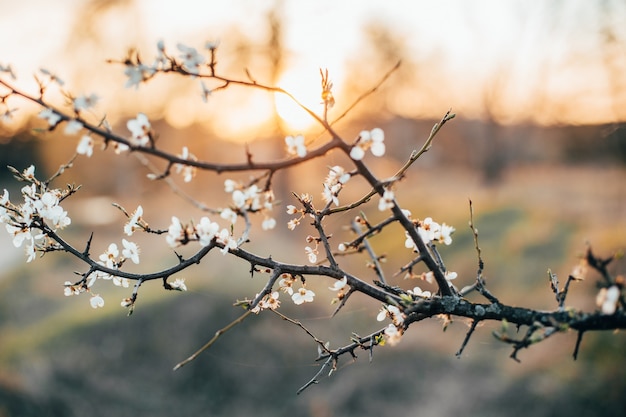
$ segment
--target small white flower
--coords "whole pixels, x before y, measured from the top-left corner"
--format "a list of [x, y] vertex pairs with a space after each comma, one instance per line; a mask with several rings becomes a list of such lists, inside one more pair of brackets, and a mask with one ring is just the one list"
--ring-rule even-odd
[[344, 276], [344, 278], [340, 280], [337, 280], [332, 287], [329, 287], [330, 290], [335, 291], [339, 291], [343, 289], [347, 284], [347, 277]]
[[[22, 175], [25, 179], [30, 180], [34, 180], [35, 178], [35, 167], [34, 165], [30, 165], [29, 167], [23, 170]], [[29, 195], [34, 196], [34, 192], [31, 194]], [[33, 187], [33, 191], [35, 191], [34, 186]]]
[[237, 213], [231, 209], [229, 208], [224, 208], [220, 213], [220, 217], [226, 220], [228, 220], [231, 224], [235, 224], [237, 220]]
[[362, 147], [358, 146], [356, 146], [352, 148], [350, 152], [350, 157], [354, 160], [361, 160], [365, 156], [365, 152]]
[[234, 190], [232, 194], [233, 203], [234, 203], [236, 207], [241, 208], [245, 207], [246, 201], [246, 197], [245, 193], [241, 190]]
[[440, 232], [440, 225], [432, 220], [432, 218], [428, 217], [421, 222], [418, 228], [418, 233], [424, 242], [426, 245], [433, 240], [436, 240]]
[[77, 295], [80, 294], [80, 289], [76, 286], [73, 285], [70, 281], [66, 281], [64, 284], [64, 295], [67, 296]]
[[104, 305], [104, 301], [102, 297], [98, 295], [93, 295], [90, 300], [91, 307], [95, 309], [100, 308], [102, 308]]
[[224, 182], [224, 189], [226, 193], [231, 193], [238, 189], [238, 183], [235, 181], [231, 179], [226, 179]]
[[120, 304], [122, 308], [123, 307], [126, 308], [131, 307], [134, 303], [132, 299], [130, 298], [126, 298], [122, 300]]
[[127, 122], [127, 127], [130, 131], [132, 135], [131, 139], [131, 143], [138, 146], [144, 146], [148, 145], [150, 141], [150, 137], [151, 125], [146, 115], [142, 113], [139, 113], [136, 119], [132, 119]]
[[25, 248], [25, 252], [27, 256], [27, 263], [29, 263], [33, 261], [36, 257], [36, 250], [34, 240], [26, 244]]
[[266, 295], [259, 303], [256, 308], [251, 311], [258, 314], [262, 310], [269, 309], [274, 310], [280, 306], [280, 301], [278, 300], [279, 296], [279, 291], [275, 291]]
[[275, 219], [270, 217], [266, 217], [262, 223], [262, 230], [270, 230], [274, 229], [276, 225], [276, 221]]
[[224, 256], [230, 250], [237, 249], [237, 241], [233, 238], [228, 230], [228, 229], [223, 228], [217, 236], [217, 241], [224, 245], [220, 251]]
[[393, 191], [386, 189], [383, 194], [383, 195], [379, 201], [378, 207], [379, 211], [384, 211], [393, 208], [394, 204], [394, 200], [395, 196]]
[[315, 294], [313, 291], [309, 290], [308, 291], [305, 287], [301, 287], [297, 292], [293, 293], [292, 298], [293, 302], [297, 305], [300, 305], [306, 302], [313, 302]]
[[308, 246], [306, 246], [305, 249], [308, 259], [311, 264], [315, 264], [317, 261], [317, 255], [318, 251]]
[[187, 291], [187, 287], [185, 283], [185, 279], [181, 278], [176, 278], [176, 279], [168, 285], [174, 289], [180, 291]]
[[117, 263], [116, 259], [119, 255], [119, 251], [117, 246], [115, 243], [111, 243], [105, 252], [99, 256], [100, 261], [108, 268], [115, 269], [117, 268]]
[[205, 216], [201, 218], [200, 223], [196, 225], [195, 230], [199, 240], [200, 244], [205, 247], [209, 245], [212, 241], [214, 237], [218, 234], [219, 230], [219, 225], [215, 222], [210, 221], [208, 217]]
[[30, 232], [30, 229], [27, 227], [20, 227], [9, 224], [6, 224], [6, 229], [9, 234], [13, 235], [13, 239], [12, 242], [15, 247], [21, 247], [24, 241], [32, 241], [33, 237]]
[[87, 110], [94, 106], [100, 98], [96, 95], [92, 94], [88, 96], [83, 95], [78, 97], [73, 100], [74, 108], [75, 111], [78, 112], [82, 110]]
[[139, 205], [132, 215], [128, 222], [128, 223], [125, 224], [124, 228], [124, 232], [129, 236], [131, 236], [134, 232], [136, 230], [139, 228], [138, 223], [140, 220], [143, 213], [143, 209], [141, 205]]
[[180, 221], [176, 216], [172, 216], [171, 220], [172, 222], [168, 229], [168, 233], [166, 237], [166, 241], [170, 247], [176, 247], [180, 245], [182, 241], [186, 238], [186, 233]]
[[[190, 165], [182, 164], [175, 164], [174, 168], [175, 168], [176, 173], [182, 173], [184, 182], [190, 182], [196, 174], [196, 167]], [[182, 154], [178, 155], [181, 159], [183, 159], [192, 161], [196, 161], [198, 159], [194, 155], [190, 153], [187, 147], [185, 146], [182, 151]]]
[[596, 300], [597, 305], [601, 307], [602, 313], [606, 315], [611, 315], [615, 313], [619, 299], [620, 294], [620, 290], [616, 285], [612, 285], [612, 286], [608, 288], [602, 288], [598, 294]]
[[91, 157], [93, 153], [93, 149], [94, 143], [93, 138], [89, 135], [83, 135], [77, 146], [76, 151], [79, 154], [86, 155], [87, 157]]
[[182, 54], [180, 56], [182, 59], [184, 68], [190, 73], [195, 75], [199, 74], [199, 66], [205, 62], [205, 58], [197, 52], [196, 48], [186, 46], [186, 45], [180, 43], [176, 46]]
[[457, 278], [458, 274], [455, 272], [446, 271], [444, 274], [445, 279], [447, 280], [450, 285], [451, 283], [449, 282]]
[[444, 222], [441, 226], [441, 227], [438, 239], [439, 242], [448, 245], [452, 244], [452, 240], [451, 235], [455, 232], [455, 228], [451, 226], [446, 225]]
[[419, 287], [415, 286], [413, 290], [409, 290], [408, 292], [413, 295], [416, 296], [424, 298], [430, 298], [432, 295], [430, 291], [424, 291]]
[[384, 333], [387, 338], [386, 341], [392, 346], [397, 344], [401, 339], [403, 332], [403, 331], [393, 324], [390, 324], [385, 328]]
[[44, 108], [38, 115], [39, 118], [46, 120], [49, 126], [51, 127], [55, 127], [60, 121], [62, 119], [60, 115], [49, 108]]
[[75, 119], [71, 119], [66, 125], [64, 131], [65, 134], [69, 135], [73, 135], [80, 131], [83, 127], [83, 124], [77, 120]]
[[125, 239], [122, 240], [123, 245], [122, 256], [123, 256], [128, 259], [131, 259], [133, 263], [137, 264], [140, 262], [139, 259], [139, 249], [137, 245], [133, 242], [130, 242]]
[[284, 139], [287, 146], [287, 151], [289, 155], [296, 155], [301, 158], [307, 155], [307, 150], [305, 144], [305, 140], [303, 135], [298, 135], [294, 137], [292, 136], [288, 136]]
[[397, 306], [390, 305], [384, 305], [379, 312], [377, 316], [377, 321], [381, 321], [387, 318], [391, 319], [395, 325], [401, 325], [404, 321], [404, 315]]
[[156, 73], [156, 68], [144, 65], [145, 64], [140, 64], [136, 65], [127, 65], [123, 73], [128, 77], [128, 79], [125, 85], [126, 88], [134, 87], [137, 88], [141, 82], [145, 81], [152, 77]]
[[376, 128], [371, 131], [361, 131], [357, 140], [353, 146], [350, 153], [350, 157], [355, 160], [360, 160], [365, 156], [365, 152], [370, 149], [373, 155], [379, 157], [384, 155], [386, 150], [384, 142], [384, 134], [383, 130], [379, 128]]
[[370, 133], [371, 140], [372, 142], [371, 147], [371, 151], [374, 156], [380, 157], [384, 155], [385, 153], [384, 134], [383, 130], [379, 128], [374, 128]]
[[115, 286], [119, 286], [124, 288], [128, 288], [130, 284], [129, 285], [129, 281], [127, 278], [123, 278], [116, 276], [112, 276], [112, 281]]
[[295, 283], [295, 279], [290, 274], [279, 280], [279, 288], [284, 292], [290, 295], [293, 295], [293, 284]]

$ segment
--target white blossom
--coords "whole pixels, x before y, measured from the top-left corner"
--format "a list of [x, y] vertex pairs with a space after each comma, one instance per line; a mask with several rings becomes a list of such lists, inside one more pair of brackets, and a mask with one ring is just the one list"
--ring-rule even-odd
[[44, 108], [38, 115], [39, 118], [46, 120], [48, 124], [50, 127], [54, 127], [59, 123], [62, 118], [58, 113], [49, 108]]
[[339, 291], [343, 289], [347, 284], [347, 278], [345, 275], [341, 280], [337, 280], [333, 285], [332, 287], [329, 287], [330, 290], [335, 291]]
[[139, 264], [139, 249], [136, 243], [127, 241], [126, 239], [123, 239], [122, 242], [123, 245], [122, 256], [127, 259], [131, 259], [132, 263]]
[[79, 154], [86, 155], [87, 157], [91, 157], [93, 153], [93, 149], [94, 143], [93, 138], [89, 135], [83, 135], [77, 146], [76, 151]]
[[102, 308], [104, 305], [104, 301], [102, 297], [98, 295], [93, 295], [90, 300], [90, 304], [92, 308], [96, 309], [98, 308]]
[[176, 46], [182, 54], [180, 56], [183, 61], [183, 67], [190, 73], [195, 75], [199, 74], [199, 66], [205, 62], [205, 58], [201, 55], [198, 52], [195, 48], [186, 46], [186, 45], [180, 43]]
[[64, 131], [65, 134], [69, 135], [73, 135], [77, 133], [83, 128], [83, 124], [79, 121], [75, 119], [71, 119], [66, 125]]
[[95, 105], [99, 99], [98, 95], [92, 94], [88, 96], [83, 95], [78, 97], [73, 100], [74, 109], [77, 113], [82, 110], [87, 110], [95, 106]]
[[289, 155], [295, 155], [301, 158], [307, 155], [307, 150], [305, 144], [305, 139], [303, 135], [299, 135], [295, 136], [288, 136], [284, 139], [287, 146], [287, 151]]
[[300, 305], [306, 302], [313, 302], [315, 294], [313, 291], [309, 290], [308, 291], [305, 287], [301, 287], [298, 291], [293, 293], [292, 295], [292, 299], [293, 301], [296, 305]]
[[131, 236], [140, 226], [138, 225], [140, 220], [143, 213], [143, 209], [141, 205], [139, 205], [135, 211], [134, 211], [129, 220], [125, 225], [124, 228], [124, 232], [129, 236]]
[[216, 222], [212, 222], [207, 216], [201, 218], [200, 223], [195, 226], [195, 230], [199, 240], [199, 243], [203, 246], [208, 246], [212, 241], [219, 231], [219, 226]]
[[596, 298], [596, 304], [600, 307], [603, 314], [610, 315], [614, 314], [617, 308], [618, 303], [620, 295], [620, 291], [618, 286], [613, 285], [607, 289], [608, 288], [602, 288], [598, 294]]
[[187, 287], [185, 283], [185, 279], [180, 278], [176, 278], [173, 282], [169, 283], [170, 287], [171, 287], [175, 290], [180, 291], [187, 291]]
[[376, 128], [370, 131], [361, 131], [357, 140], [353, 146], [350, 153], [350, 157], [355, 160], [360, 160], [364, 157], [367, 150], [370, 149], [373, 155], [379, 157], [384, 155], [386, 150], [384, 142], [384, 134], [383, 130], [379, 128]]
[[137, 146], [144, 146], [148, 145], [150, 141], [150, 137], [151, 125], [146, 115], [142, 113], [139, 113], [136, 119], [132, 119], [127, 122], [127, 127], [130, 131], [132, 135], [131, 139], [131, 143]]

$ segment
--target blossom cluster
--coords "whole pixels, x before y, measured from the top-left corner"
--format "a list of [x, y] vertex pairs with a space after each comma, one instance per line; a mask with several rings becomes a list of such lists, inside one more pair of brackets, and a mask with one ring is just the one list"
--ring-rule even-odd
[[343, 167], [339, 166], [334, 166], [330, 168], [328, 175], [327, 175], [323, 184], [323, 189], [322, 198], [327, 204], [332, 203], [339, 206], [338, 196], [343, 187], [351, 178], [351, 174], [345, 171]]
[[397, 306], [391, 305], [383, 305], [377, 316], [377, 321], [382, 321], [388, 318], [393, 321], [384, 330], [384, 335], [386, 336], [386, 340], [392, 345], [398, 344], [404, 332], [404, 322], [405, 316]]
[[224, 188], [226, 192], [232, 194], [233, 208], [227, 208], [222, 210], [220, 214], [221, 217], [228, 220], [235, 225], [238, 213], [247, 212], [261, 212], [265, 215], [262, 224], [262, 230], [272, 230], [276, 225], [276, 221], [271, 215], [274, 204], [274, 195], [271, 190], [263, 191], [255, 184], [246, 187], [242, 184], [231, 179], [227, 179], [224, 183]]
[[[196, 174], [197, 169], [193, 166], [184, 164], [175, 164], [174, 167], [175, 171], [183, 176], [184, 182], [190, 182]], [[198, 159], [193, 154], [189, 152], [188, 148], [185, 146], [182, 151], [182, 154], [178, 155], [181, 159], [195, 161]]]
[[257, 314], [261, 311], [268, 309], [275, 310], [280, 306], [279, 293], [278, 291], [274, 291], [269, 294], [265, 295], [257, 305], [257, 306], [250, 310], [254, 313]]
[[222, 254], [226, 254], [230, 250], [235, 250], [238, 246], [237, 240], [234, 238], [229, 230], [225, 228], [220, 229], [220, 225], [212, 221], [207, 217], [203, 216], [198, 224], [183, 224], [176, 216], [172, 216], [170, 225], [166, 237], [166, 241], [170, 247], [174, 248], [186, 244], [191, 241], [198, 241], [202, 247], [209, 246], [214, 240], [223, 246], [221, 250]]
[[[442, 243], [446, 245], [450, 245], [452, 241], [451, 235], [455, 232], [455, 228], [444, 223], [440, 224], [434, 221], [431, 217], [428, 217], [423, 220], [417, 222], [417, 230], [419, 235], [425, 244], [436, 243]], [[404, 247], [418, 251], [414, 241], [410, 236], [408, 232], [405, 232], [406, 238]]]
[[284, 292], [290, 295], [295, 305], [300, 305], [306, 302], [313, 302], [315, 295], [313, 291], [308, 289], [303, 285], [295, 292], [293, 287], [297, 280], [293, 275], [289, 274], [283, 274], [281, 279], [279, 281], [279, 288]]
[[[207, 63], [206, 57], [200, 52], [196, 48], [180, 43], [175, 46], [178, 51], [177, 57], [170, 56], [166, 51], [164, 41], [160, 40], [157, 43], [157, 55], [151, 65], [145, 64], [140, 60], [138, 56], [130, 56], [124, 61], [125, 67], [124, 73], [127, 78], [125, 86], [129, 88], [133, 87], [137, 88], [142, 83], [147, 81], [160, 71], [181, 70], [195, 76], [200, 74], [201, 67]], [[219, 44], [216, 42], [206, 42], [204, 48], [213, 54]], [[201, 84], [203, 100], [206, 101], [211, 92], [202, 81]]]
[[[38, 118], [43, 119], [47, 123], [50, 130], [55, 129], [62, 121], [66, 121], [64, 132], [67, 135], [75, 135], [83, 130], [85, 126], [79, 119], [80, 113], [93, 109], [101, 98], [95, 94], [83, 95], [74, 97], [68, 93], [63, 93], [68, 96], [74, 115], [70, 116], [64, 115], [51, 107], [46, 107], [39, 112]], [[76, 148], [76, 152], [81, 155], [92, 156], [94, 143], [93, 138], [88, 134], [82, 135]], [[63, 87], [64, 83], [58, 76], [43, 68], [39, 71], [51, 81]], [[102, 123], [107, 123], [104, 119]]]
[[71, 220], [67, 213], [60, 205], [61, 200], [67, 195], [68, 191], [63, 191], [56, 189], [49, 189], [46, 183], [35, 179], [35, 167], [32, 165], [20, 173], [16, 172], [20, 179], [31, 183], [20, 190], [24, 201], [20, 204], [14, 204], [10, 201], [9, 192], [5, 189], [0, 199], [0, 222], [5, 223], [6, 231], [13, 237], [12, 241], [15, 247], [25, 247], [28, 263], [35, 259], [37, 250], [44, 250], [48, 247], [44, 237], [48, 227], [52, 232], [70, 225]]
[[[287, 214], [292, 215], [298, 215], [298, 217], [293, 218], [289, 220], [287, 225], [290, 230], [294, 230], [302, 221], [306, 214], [306, 209], [299, 209], [293, 205], [287, 205], [286, 210]], [[308, 194], [302, 194], [299, 198], [302, 203], [307, 204], [311, 204], [312, 200], [312, 196]], [[309, 214], [309, 216], [314, 217], [313, 214]]]
[[386, 150], [384, 142], [384, 131], [378, 127], [370, 131], [361, 131], [350, 152], [350, 157], [354, 160], [362, 160], [369, 148], [374, 156], [380, 157], [384, 155]]
[[[137, 264], [140, 262], [139, 257], [139, 248], [136, 243], [123, 239], [121, 255], [117, 244], [111, 243], [104, 252], [99, 257], [97, 263], [103, 267], [112, 270], [118, 270], [124, 263], [128, 259]], [[128, 288], [130, 284], [128, 279], [102, 270], [97, 270], [92, 272], [82, 281], [78, 284], [74, 284], [69, 281], [65, 282], [64, 295], [69, 296], [76, 295], [87, 291], [92, 292], [92, 287], [98, 279], [103, 280], [110, 281], [116, 286]], [[104, 300], [100, 295], [92, 293], [90, 303], [93, 308], [104, 307]], [[123, 300], [122, 306], [127, 306]]]
[[307, 151], [304, 136], [300, 135], [294, 136], [286, 136], [285, 141], [287, 147], [287, 151], [289, 155], [295, 155], [301, 158], [307, 155]]

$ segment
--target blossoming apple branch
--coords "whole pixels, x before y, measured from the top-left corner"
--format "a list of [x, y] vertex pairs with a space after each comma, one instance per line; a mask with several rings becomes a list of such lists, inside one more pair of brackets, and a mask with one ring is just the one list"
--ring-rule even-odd
[[[48, 252], [64, 252], [82, 261], [85, 267], [76, 280], [64, 282], [65, 296], [88, 294], [91, 307], [102, 308], [106, 302], [96, 291], [106, 281], [127, 291], [119, 304], [131, 313], [136, 306], [141, 285], [158, 279], [166, 290], [186, 291], [188, 285], [179, 273], [199, 263], [213, 250], [248, 262], [251, 276], [267, 276], [262, 290], [233, 303], [246, 311], [237, 319], [218, 331], [208, 343], [175, 368], [182, 367], [251, 314], [272, 312], [306, 332], [318, 347], [319, 371], [298, 392], [318, 382], [321, 376], [336, 371], [339, 359], [346, 354], [356, 359], [358, 350], [368, 351], [371, 360], [374, 347], [397, 344], [414, 323], [436, 317], [447, 326], [455, 316], [469, 319], [471, 324], [457, 354], [461, 355], [480, 321], [499, 320], [503, 327], [493, 335], [513, 347], [512, 358], [516, 359], [519, 351], [558, 333], [574, 330], [578, 335], [573, 354], [577, 356], [584, 332], [626, 328], [624, 277], [612, 275], [607, 267], [613, 258], [599, 258], [589, 248], [561, 289], [557, 276], [549, 271], [548, 281], [557, 301], [556, 310], [544, 311], [506, 305], [487, 289], [483, 273], [484, 265], [470, 203], [470, 224], [478, 266], [476, 277], [462, 277], [447, 268], [437, 246], [450, 245], [455, 228], [430, 217], [416, 218], [401, 206], [395, 194], [400, 180], [409, 178], [409, 169], [433, 144], [434, 138], [455, 115], [449, 111], [436, 123], [420, 149], [416, 149], [390, 179], [376, 176], [371, 160], [386, 155], [385, 133], [380, 127], [362, 131], [355, 139], [344, 138], [332, 125], [376, 90], [379, 85], [366, 92], [333, 121], [328, 118], [335, 103], [328, 71], [321, 71], [321, 115], [303, 105], [286, 90], [257, 82], [248, 72], [248, 80], [219, 75], [216, 62], [217, 44], [207, 43], [203, 51], [179, 43], [177, 56], [168, 53], [163, 42], [159, 42], [153, 63], [145, 64], [133, 50], [121, 61], [110, 61], [124, 66], [128, 87], [136, 88], [160, 75], [172, 74], [198, 80], [203, 101], [232, 85], [287, 95], [318, 123], [328, 137], [317, 147], [298, 134], [285, 137], [285, 158], [258, 162], [246, 148], [246, 162], [229, 164], [198, 160], [187, 146], [177, 156], [158, 148], [149, 115], [141, 113], [126, 123], [127, 132], [114, 130], [105, 117], [93, 121], [92, 111], [99, 98], [94, 94], [76, 97], [64, 90], [62, 79], [44, 68], [36, 77], [39, 87], [38, 94], [25, 93], [14, 86], [15, 73], [10, 65], [0, 65], [0, 118], [9, 124], [15, 113], [14, 101], [27, 100], [40, 106], [39, 117], [50, 131], [63, 128], [64, 135], [78, 138], [70, 160], [47, 181], [37, 177], [35, 167], [10, 168], [16, 179], [25, 183], [19, 199], [11, 199], [6, 188], [0, 198], [0, 218], [16, 247], [24, 247], [27, 263]], [[193, 205], [206, 213], [198, 219], [182, 219], [172, 213], [169, 227], [156, 230], [148, 224], [151, 208], [138, 205], [132, 212], [116, 205], [127, 221], [120, 241], [110, 243], [104, 253], [91, 255], [92, 234], [82, 249], [70, 244], [62, 234], [73, 222], [61, 204], [78, 193], [80, 187], [71, 185], [64, 189], [53, 188], [52, 183], [79, 158], [97, 157], [99, 145], [102, 150], [155, 157], [166, 162], [165, 170], [148, 174], [153, 181], [165, 180], [175, 192], [179, 190], [170, 177], [179, 174], [184, 182], [193, 181], [197, 171], [257, 173], [247, 184], [226, 178], [223, 191], [231, 197], [228, 207], [207, 207], [190, 198]], [[365, 337], [353, 333], [349, 343], [335, 348], [312, 333], [302, 323], [279, 312], [283, 295], [297, 306], [316, 302], [316, 293], [306, 285], [311, 279], [331, 279], [328, 289], [334, 296], [334, 317], [356, 292], [381, 303], [376, 320], [387, 323]], [[244, 248], [254, 237], [252, 225], [257, 219], [263, 231], [278, 227], [273, 214], [277, 207], [291, 216], [287, 229], [310, 227], [310, 232], [301, 246], [309, 264], [260, 256]], [[323, 181], [320, 174], [321, 202], [301, 189], [293, 193], [293, 204], [281, 205], [289, 196], [276, 199], [272, 187], [273, 174], [328, 155], [331, 151], [344, 153], [351, 166], [331, 165]], [[159, 236], [170, 249], [192, 245], [198, 250], [187, 258], [175, 252], [178, 262], [163, 270], [139, 274], [123, 270], [127, 261], [137, 264], [147, 256], [132, 239], [135, 232]], [[391, 286], [370, 238], [385, 233], [389, 239], [402, 239], [406, 248], [406, 264], [394, 273], [420, 285]], [[589, 268], [597, 271], [602, 279], [595, 311], [585, 312], [564, 305], [570, 284], [584, 278]], [[334, 243], [327, 219], [340, 213], [352, 213], [349, 228], [356, 234], [352, 240]], [[371, 190], [360, 198], [341, 204], [340, 195], [354, 177], [362, 177]], [[340, 257], [364, 257], [374, 271], [374, 278], [359, 275], [339, 265]], [[57, 88], [68, 98], [66, 107], [54, 107], [45, 96], [49, 88]], [[363, 212], [372, 205], [386, 218], [372, 223]], [[522, 336], [512, 336], [507, 325], [526, 326]], [[399, 236], [389, 226], [398, 223], [404, 232]], [[473, 292], [485, 299], [482, 303], [468, 298]], [[464, 282], [460, 289], [454, 282]]]

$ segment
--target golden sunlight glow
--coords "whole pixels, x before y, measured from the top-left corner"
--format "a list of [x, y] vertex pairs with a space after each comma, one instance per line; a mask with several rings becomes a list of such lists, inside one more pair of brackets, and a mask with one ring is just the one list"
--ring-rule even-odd
[[[318, 114], [323, 111], [323, 107], [321, 103], [321, 97], [320, 76], [309, 68], [304, 69], [295, 67], [291, 67], [281, 78], [278, 84], [279, 87], [293, 95], [301, 104]], [[279, 116], [285, 124], [288, 130], [294, 133], [301, 131], [305, 131], [313, 126], [316, 122], [311, 116], [288, 96], [281, 93], [275, 93], [275, 109]]]
[[[386, 101], [387, 110], [403, 117], [418, 118], [436, 117], [449, 107], [469, 118], [482, 118], [487, 112], [497, 115], [500, 122], [580, 123], [605, 123], [626, 119], [626, 82], [621, 69], [626, 65], [618, 45], [594, 40], [602, 28], [616, 30], [597, 16], [598, 8], [588, 1], [574, 0], [556, 6], [543, 2], [509, 2], [486, 0], [473, 4], [457, 0], [435, 2], [397, 1], [393, 6], [374, 0], [363, 0], [356, 9], [351, 2], [251, 2], [244, 0], [228, 2], [228, 7], [217, 7], [211, 2], [177, 0], [179, 15], [163, 0], [116, 2], [99, 19], [85, 14], [89, 7], [72, 8], [67, 4], [35, 0], [37, 13], [23, 2], [5, 10], [0, 20], [0, 38], [12, 40], [0, 43], [0, 65], [12, 65], [19, 77], [15, 85], [27, 91], [37, 91], [31, 76], [43, 66], [67, 81], [65, 88], [76, 94], [96, 94], [102, 98], [99, 110], [107, 108], [110, 121], [141, 111], [155, 117], [162, 114], [175, 128], [200, 123], [233, 140], [249, 140], [249, 135], [262, 136], [261, 127], [273, 127], [277, 113], [289, 135], [306, 131], [315, 125], [314, 119], [286, 95], [229, 88], [202, 102], [198, 80], [183, 83], [174, 95], [168, 85], [177, 77], [157, 77], [136, 90], [123, 88], [125, 81], [122, 65], [105, 66], [106, 59], [122, 59], [128, 46], [138, 46], [146, 63], [154, 59], [158, 39], [163, 40], [172, 55], [178, 57], [177, 42], [201, 49], [205, 40], [219, 40], [222, 46], [218, 55], [222, 60], [230, 53], [241, 60], [240, 71], [229, 72], [237, 79], [249, 63], [253, 72], [269, 63], [256, 58], [267, 51], [268, 16], [274, 4], [281, 13], [280, 29], [284, 72], [277, 84], [318, 115], [323, 112], [319, 68], [328, 68], [337, 105], [333, 111], [346, 108], [341, 89], [350, 95], [360, 80], [343, 77], [361, 68], [389, 68], [390, 62], [403, 57], [403, 72], [413, 74], [390, 91], [394, 98]], [[5, 132], [25, 124], [25, 116], [15, 113], [15, 119], [6, 123]], [[91, 18], [100, 25], [81, 33], [82, 18]], [[22, 103], [7, 101], [9, 108], [25, 108]], [[109, 39], [109, 31], [123, 34], [122, 38]], [[115, 13], [140, 19], [114, 19]], [[564, 16], [556, 25], [554, 16]], [[251, 47], [242, 51], [239, 44]], [[0, 115], [8, 109], [0, 106]]]

